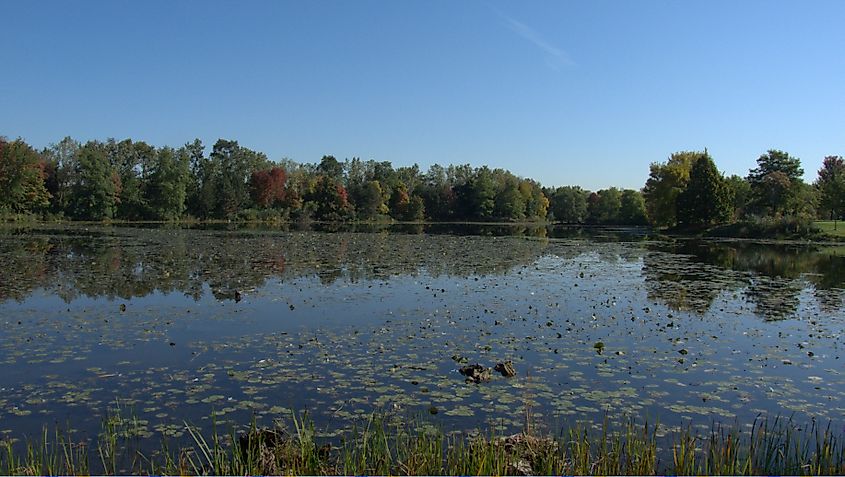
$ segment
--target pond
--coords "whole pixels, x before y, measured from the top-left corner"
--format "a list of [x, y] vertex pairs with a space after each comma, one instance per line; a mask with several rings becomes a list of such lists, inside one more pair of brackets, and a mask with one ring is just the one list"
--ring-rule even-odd
[[[330, 438], [377, 410], [397, 417], [422, 416], [426, 422], [450, 430], [503, 428], [509, 432], [523, 428], [527, 414], [546, 429], [578, 422], [600, 425], [603, 420], [660, 420], [662, 433], [684, 426], [707, 429], [715, 422], [749, 424], [759, 415], [793, 416], [797, 421], [845, 422], [844, 328], [845, 250], [832, 247], [749, 242], [669, 239], [638, 230], [449, 225], [318, 228], [201, 228], [74, 225], [0, 229], [0, 437], [34, 436], [46, 425], [70, 426], [82, 434], [96, 434], [109, 407], [131, 409], [154, 448], [163, 436], [183, 437], [185, 421], [204, 427], [245, 426], [254, 418], [264, 424], [307, 409], [320, 434]], [[467, 363], [489, 366], [512, 360], [516, 376], [494, 375], [489, 382], [467, 383], [458, 370]]]

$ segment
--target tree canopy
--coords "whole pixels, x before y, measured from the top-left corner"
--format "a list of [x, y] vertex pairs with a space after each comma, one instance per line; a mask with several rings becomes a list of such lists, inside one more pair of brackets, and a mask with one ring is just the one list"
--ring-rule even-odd
[[331, 155], [323, 155], [317, 163], [299, 163], [286, 159], [275, 161], [230, 139], [217, 139], [209, 153], [198, 138], [178, 148], [158, 147], [133, 139], [79, 142], [68, 136], [38, 152], [21, 139], [0, 141], [0, 214], [12, 217], [16, 214], [45, 215], [81, 220], [271, 220], [524, 221], [547, 220], [571, 224], [682, 226], [708, 226], [748, 216], [841, 216], [845, 211], [845, 162], [841, 156], [827, 156], [814, 185], [803, 183], [800, 161], [783, 151], [771, 150], [760, 156], [746, 178], [735, 175], [725, 179], [707, 152], [683, 151], [671, 154], [666, 162], [650, 164], [649, 177], [641, 191], [611, 187], [593, 192], [576, 186], [545, 188], [537, 181], [497, 168], [433, 164], [424, 172], [417, 164], [395, 168], [390, 161], [363, 160], [355, 157], [341, 161]]
[[676, 209], [677, 197], [686, 187], [694, 161], [701, 156], [702, 152], [682, 151], [671, 155], [666, 163], [651, 163], [650, 168], [650, 174], [643, 191], [648, 218], [652, 224], [659, 226], [673, 226], [677, 224], [677, 214]]
[[18, 213], [26, 213], [35, 212], [47, 207], [51, 196], [45, 186], [45, 167], [36, 151], [20, 139], [8, 143], [4, 138], [0, 138], [0, 192], [0, 211], [6, 211]]
[[799, 195], [801, 188], [803, 171], [799, 160], [782, 151], [773, 149], [762, 155], [757, 160], [757, 167], [749, 171], [747, 179], [751, 188], [751, 209], [759, 213], [776, 216], [783, 215], [798, 205], [795, 200]]

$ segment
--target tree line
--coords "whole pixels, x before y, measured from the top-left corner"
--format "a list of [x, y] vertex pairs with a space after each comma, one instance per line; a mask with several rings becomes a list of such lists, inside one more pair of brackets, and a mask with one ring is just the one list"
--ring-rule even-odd
[[317, 163], [273, 162], [264, 154], [245, 147], [232, 140], [219, 139], [208, 152], [199, 139], [178, 148], [153, 146], [132, 139], [79, 142], [69, 137], [38, 151], [21, 139], [11, 140], [0, 138], [0, 213], [4, 216], [35, 216], [81, 220], [222, 220], [423, 221], [502, 221], [543, 220], [570, 223], [672, 226], [703, 226], [727, 222], [749, 216], [841, 216], [845, 206], [845, 164], [839, 155], [826, 158], [815, 184], [804, 184], [799, 160], [774, 149], [761, 156], [747, 177], [723, 177], [707, 152], [676, 152], [664, 163], [651, 163], [649, 179], [641, 190], [610, 188], [592, 192], [576, 186], [549, 188], [532, 179], [519, 177], [506, 170], [466, 165], [433, 165], [424, 173], [417, 165], [394, 168], [391, 162], [355, 159], [341, 161], [327, 154]]
[[809, 184], [802, 179], [804, 172], [800, 160], [783, 151], [772, 149], [758, 157], [755, 168], [750, 169], [746, 178], [735, 175], [726, 177], [719, 171], [708, 152], [685, 151], [672, 154], [666, 162], [651, 164], [649, 177], [643, 189], [649, 220], [653, 225], [663, 227], [702, 227], [748, 219], [839, 219], [845, 211], [845, 162], [841, 156], [826, 156], [815, 183]]

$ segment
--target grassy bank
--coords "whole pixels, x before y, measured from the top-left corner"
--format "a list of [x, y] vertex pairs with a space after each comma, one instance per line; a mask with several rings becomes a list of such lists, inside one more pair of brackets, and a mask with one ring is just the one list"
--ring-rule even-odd
[[201, 433], [186, 423], [187, 440], [178, 446], [163, 440], [158, 451], [141, 452], [133, 432], [133, 419], [113, 414], [106, 420], [97, 439], [75, 441], [68, 432], [46, 431], [36, 438], [0, 443], [0, 470], [4, 475], [109, 474], [203, 474], [254, 475], [260, 474], [359, 475], [365, 474], [398, 475], [502, 475], [506, 474], [575, 475], [644, 475], [667, 474], [750, 475], [845, 474], [845, 453], [840, 436], [828, 429], [812, 425], [803, 429], [786, 420], [759, 420], [744, 431], [715, 427], [703, 436], [688, 429], [659, 439], [654, 425], [631, 423], [616, 429], [605, 423], [599, 432], [576, 426], [552, 435], [525, 433], [506, 436], [489, 433], [445, 434], [431, 425], [420, 427], [421, 421], [397, 425], [375, 415], [341, 439], [326, 442], [315, 438], [314, 425], [306, 418], [292, 417], [285, 425], [272, 429], [258, 429], [254, 424], [240, 433]]
[[845, 239], [845, 222], [841, 221], [817, 221], [813, 223], [815, 227], [824, 234], [832, 237], [836, 237], [841, 239]]
[[726, 238], [742, 238], [776, 240], [823, 240], [827, 237], [815, 226], [814, 222], [806, 218], [793, 217], [777, 218], [762, 217], [749, 219], [721, 225], [705, 229], [698, 229], [690, 231], [676, 230], [678, 232], [689, 232], [707, 237]]

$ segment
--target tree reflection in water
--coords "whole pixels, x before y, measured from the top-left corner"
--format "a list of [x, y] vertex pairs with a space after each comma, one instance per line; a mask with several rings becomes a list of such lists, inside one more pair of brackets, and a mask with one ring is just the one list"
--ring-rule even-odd
[[[822, 310], [831, 312], [842, 307], [845, 282], [845, 248], [755, 243], [746, 241], [650, 240], [643, 230], [591, 229], [526, 225], [438, 224], [366, 225], [317, 224], [306, 228], [283, 226], [274, 228], [221, 225], [201, 227], [50, 226], [0, 230], [0, 300], [24, 300], [39, 288], [68, 302], [82, 296], [127, 299], [155, 293], [181, 293], [198, 301], [208, 288], [217, 300], [237, 299], [238, 293], [262, 287], [268, 279], [288, 280], [312, 276], [327, 285], [343, 279], [353, 282], [407, 275], [456, 276], [503, 274], [517, 267], [529, 265], [548, 253], [568, 260], [589, 252], [608, 262], [642, 260], [641, 271], [650, 299], [661, 301], [673, 309], [705, 313], [721, 293], [739, 294], [754, 305], [754, 312], [766, 320], [789, 318], [798, 311], [802, 292], [809, 288]], [[617, 242], [620, 247], [590, 246]]]

